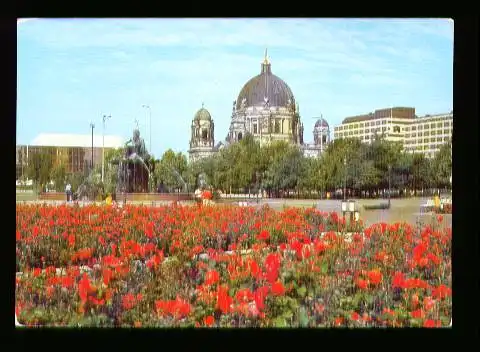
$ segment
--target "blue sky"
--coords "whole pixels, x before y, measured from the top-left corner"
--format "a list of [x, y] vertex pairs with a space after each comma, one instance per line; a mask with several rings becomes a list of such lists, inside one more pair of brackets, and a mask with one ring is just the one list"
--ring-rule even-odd
[[101, 134], [102, 114], [111, 114], [105, 133], [129, 138], [138, 118], [141, 133], [149, 146], [148, 113], [141, 105], [150, 105], [152, 114], [152, 151], [158, 157], [169, 148], [184, 152], [188, 150], [191, 120], [204, 101], [215, 122], [215, 138], [218, 142], [226, 137], [230, 121], [233, 103], [245, 83], [259, 72], [266, 46], [272, 65], [272, 72], [287, 82], [295, 95], [305, 127], [305, 142], [313, 140], [312, 131], [316, 116], [324, 115], [332, 129], [345, 117], [370, 112], [378, 108], [397, 106], [415, 106], [418, 115], [447, 112], [453, 109], [453, 21], [445, 19], [169, 19], [24, 19], [17, 23], [17, 144], [29, 144], [39, 133], [69, 133], [90, 134], [90, 120], [97, 126], [94, 132]]

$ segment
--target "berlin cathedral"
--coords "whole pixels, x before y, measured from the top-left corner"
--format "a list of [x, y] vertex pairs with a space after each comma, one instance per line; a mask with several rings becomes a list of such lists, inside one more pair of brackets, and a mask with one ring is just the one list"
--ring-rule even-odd
[[313, 133], [314, 143], [304, 143], [303, 135], [304, 127], [300, 117], [299, 106], [289, 86], [280, 78], [272, 73], [270, 61], [265, 50], [265, 56], [261, 66], [261, 72], [246, 83], [241, 90], [237, 99], [233, 104], [230, 126], [226, 140], [214, 144], [214, 122], [208, 110], [203, 107], [195, 115], [191, 125], [191, 136], [189, 153], [191, 162], [214, 154], [223, 148], [242, 139], [247, 133], [252, 135], [261, 145], [279, 140], [287, 141], [300, 147], [305, 156], [318, 157], [323, 152], [330, 141], [329, 125], [325, 119], [320, 118], [316, 121]]

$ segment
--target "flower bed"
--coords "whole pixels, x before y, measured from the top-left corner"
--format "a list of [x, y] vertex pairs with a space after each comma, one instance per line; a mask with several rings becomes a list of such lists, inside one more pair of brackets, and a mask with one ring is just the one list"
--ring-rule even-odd
[[451, 316], [451, 230], [438, 225], [417, 229], [407, 224], [377, 224], [365, 229], [360, 222], [350, 229], [336, 213], [327, 214], [314, 209], [290, 208], [279, 212], [266, 207], [205, 206], [126, 207], [17, 205], [17, 246], [16, 311], [19, 323], [27, 325], [68, 326], [233, 327], [324, 327], [341, 326], [356, 327], [449, 326]]

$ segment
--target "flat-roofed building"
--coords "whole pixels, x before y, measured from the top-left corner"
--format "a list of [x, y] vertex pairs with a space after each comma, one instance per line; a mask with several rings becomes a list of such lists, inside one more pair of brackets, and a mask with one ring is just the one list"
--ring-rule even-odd
[[428, 157], [432, 157], [439, 151], [441, 146], [446, 143], [451, 141], [453, 130], [453, 114], [451, 111], [450, 113], [427, 115], [421, 117], [417, 117], [411, 125], [407, 127], [405, 132], [404, 149], [409, 152], [415, 153], [422, 153]]
[[372, 113], [345, 118], [340, 126], [334, 126], [334, 139], [345, 138], [358, 138], [365, 143], [370, 143], [375, 139], [375, 134], [379, 135], [383, 135], [386, 140], [397, 142], [401, 142], [405, 151], [422, 153], [428, 157], [433, 157], [435, 153], [439, 150], [441, 145], [451, 140], [453, 128], [453, 112], [444, 114], [430, 115], [419, 117], [415, 115], [415, 108], [401, 107], [381, 109]]
[[410, 125], [415, 118], [415, 108], [403, 107], [394, 107], [396, 108], [379, 109], [372, 113], [345, 118], [340, 126], [334, 126], [334, 139], [343, 138], [359, 138], [362, 142], [369, 143], [374, 139], [375, 134], [380, 135], [384, 135], [386, 140], [401, 142], [404, 138], [405, 128]]
[[[91, 167], [92, 163], [92, 136], [89, 134], [85, 135], [71, 134], [39, 134], [29, 145], [17, 145], [16, 150], [16, 179], [18, 179], [24, 174], [27, 167], [29, 158], [36, 153], [48, 151], [54, 155], [55, 161], [62, 158], [66, 161], [67, 173], [72, 173], [83, 172]], [[123, 139], [117, 136], [105, 135], [102, 142], [102, 135], [93, 135], [93, 166], [101, 165], [102, 159], [102, 145], [104, 145], [105, 153], [109, 150], [119, 148], [124, 145]]]

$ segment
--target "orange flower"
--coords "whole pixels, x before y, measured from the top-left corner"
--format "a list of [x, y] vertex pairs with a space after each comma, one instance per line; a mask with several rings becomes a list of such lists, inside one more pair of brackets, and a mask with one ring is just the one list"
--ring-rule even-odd
[[143, 325], [142, 324], [140, 321], [136, 321], [135, 323], [134, 321], [134, 327], [139, 328]]

